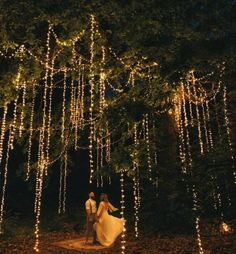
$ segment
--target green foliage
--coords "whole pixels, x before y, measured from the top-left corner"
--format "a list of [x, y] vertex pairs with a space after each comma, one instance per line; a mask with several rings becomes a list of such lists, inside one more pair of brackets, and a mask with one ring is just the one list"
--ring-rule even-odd
[[[69, 40], [85, 29], [86, 35], [76, 45], [77, 53], [89, 59], [90, 55], [89, 40], [90, 15], [94, 14], [98, 22], [101, 35], [96, 37], [93, 72], [95, 81], [95, 100], [99, 92], [98, 84], [101, 65], [101, 46], [111, 47], [124, 60], [125, 64], [110, 56], [103, 67], [105, 74], [109, 77], [111, 85], [117, 89], [109, 89], [106, 96], [108, 106], [103, 114], [99, 115], [96, 124], [96, 131], [104, 135], [107, 127], [111, 131], [112, 139], [111, 161], [104, 166], [98, 173], [107, 176], [122, 169], [128, 170], [128, 176], [133, 177], [133, 150], [138, 150], [135, 160], [139, 162], [144, 199], [143, 219], [162, 230], [163, 225], [181, 224], [184, 219], [186, 224], [191, 223], [191, 193], [186, 194], [181, 182], [182, 176], [178, 175], [179, 166], [177, 159], [177, 135], [173, 121], [168, 115], [158, 113], [173, 107], [172, 100], [178, 88], [179, 81], [193, 69], [200, 77], [212, 72], [215, 74], [209, 77], [210, 84], [221, 82], [230, 89], [231, 110], [235, 102], [235, 89], [232, 84], [235, 77], [235, 20], [234, 15], [236, 6], [234, 1], [175, 1], [171, 0], [125, 1], [77, 1], [73, 0], [11, 1], [1, 0], [0, 9], [4, 10], [0, 15], [0, 48], [8, 57], [23, 44], [41, 60], [45, 60], [48, 24], [52, 23], [59, 40]], [[23, 54], [18, 50], [16, 57], [8, 59], [1, 57], [0, 62], [0, 104], [1, 108], [7, 101], [11, 105], [16, 96], [16, 79], [19, 69], [27, 81], [27, 86], [31, 88], [35, 80], [37, 84], [36, 109], [34, 128], [38, 128], [41, 122], [43, 85], [45, 70], [43, 66], [27, 53]], [[213, 186], [210, 177], [214, 172], [218, 181], [223, 191], [228, 188], [230, 161], [225, 135], [222, 142], [216, 143], [215, 150], [205, 156], [199, 156], [197, 143], [193, 144], [193, 174], [186, 177], [191, 184], [195, 184], [203, 201], [199, 209], [202, 213], [206, 212], [204, 206], [210, 206]], [[142, 135], [137, 149], [134, 144], [134, 135], [133, 128], [135, 123], [139, 125], [139, 130], [141, 134], [143, 115], [149, 113], [150, 129], [150, 150], [152, 157], [156, 151], [158, 155], [158, 165], [151, 164], [155, 177], [160, 176], [160, 187], [156, 189], [146, 183], [147, 173], [147, 146]], [[62, 98], [62, 90], [58, 89], [54, 94], [52, 128], [56, 130], [51, 137], [52, 150], [50, 151], [52, 158], [58, 158], [63, 147], [60, 137]], [[57, 67], [72, 66], [72, 53], [69, 47], [56, 44], [54, 40], [50, 45], [52, 57], [58, 54], [56, 61]], [[37, 168], [37, 152], [39, 131], [35, 131], [33, 138], [33, 160], [32, 169]], [[30, 108], [32, 94], [29, 88], [25, 111], [26, 129], [29, 129]], [[79, 131], [79, 146], [88, 147], [87, 135], [90, 129], [86, 125], [84, 132]], [[26, 130], [22, 138], [16, 137], [19, 147], [24, 146], [23, 155], [25, 160], [27, 148], [28, 131]], [[86, 117], [89, 113], [89, 92], [86, 87], [85, 95]], [[134, 69], [135, 87], [128, 83], [130, 69]], [[69, 138], [69, 147], [73, 146], [73, 131], [67, 130]], [[197, 141], [196, 121], [190, 135]], [[54, 81], [63, 84], [63, 76], [59, 73]], [[69, 102], [66, 106], [66, 122], [69, 123]], [[68, 80], [72, 77], [78, 78], [78, 73], [72, 72]], [[90, 70], [86, 65], [84, 72], [89, 75]], [[154, 68], [141, 68], [156, 63]], [[19, 174], [27, 168], [22, 164]], [[224, 75], [221, 70], [223, 62], [225, 67]], [[212, 159], [219, 166], [212, 165]], [[56, 223], [50, 227], [57, 228]], [[98, 112], [98, 104], [94, 109]]]

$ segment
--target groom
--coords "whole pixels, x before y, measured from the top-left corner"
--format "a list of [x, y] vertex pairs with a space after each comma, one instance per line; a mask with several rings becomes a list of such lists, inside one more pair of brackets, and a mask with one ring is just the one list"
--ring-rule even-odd
[[88, 239], [92, 232], [93, 235], [93, 244], [95, 244], [97, 243], [96, 238], [96, 232], [93, 228], [93, 224], [96, 222], [97, 212], [97, 208], [95, 198], [95, 196], [93, 192], [90, 192], [89, 195], [89, 199], [85, 202], [86, 216], [86, 232], [85, 236], [86, 240], [85, 239], [85, 244], [88, 244]]

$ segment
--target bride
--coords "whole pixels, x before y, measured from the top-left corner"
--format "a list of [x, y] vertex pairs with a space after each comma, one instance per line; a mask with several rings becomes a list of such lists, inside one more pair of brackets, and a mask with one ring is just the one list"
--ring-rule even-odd
[[122, 233], [124, 226], [124, 219], [118, 218], [113, 216], [108, 213], [108, 209], [111, 212], [118, 210], [118, 209], [111, 205], [112, 204], [108, 201], [108, 197], [106, 193], [102, 193], [100, 197], [100, 202], [99, 207], [97, 213], [97, 221], [94, 225], [94, 228], [96, 232], [97, 238], [101, 245], [106, 246], [111, 246], [119, 235]]

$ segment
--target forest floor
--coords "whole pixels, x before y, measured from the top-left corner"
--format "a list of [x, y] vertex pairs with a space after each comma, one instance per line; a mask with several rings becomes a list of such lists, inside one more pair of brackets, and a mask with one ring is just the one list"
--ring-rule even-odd
[[[128, 254], [194, 254], [198, 252], [196, 241], [193, 235], [177, 235], [145, 234], [140, 233], [140, 237], [136, 240], [133, 235], [127, 235], [126, 249], [125, 253]], [[90, 253], [107, 254], [117, 254], [121, 253], [120, 239], [117, 239], [115, 245], [109, 248], [101, 250], [72, 250], [56, 246], [55, 244], [60, 241], [78, 239], [82, 237], [82, 233], [70, 232], [49, 232], [47, 233], [43, 233], [40, 238], [40, 253], [45, 254], [86, 254]], [[202, 243], [204, 250], [204, 254], [236, 254], [236, 234], [224, 235], [219, 234], [214, 236], [202, 236]], [[34, 237], [29, 235], [22, 238], [22, 236], [18, 236], [10, 239], [0, 240], [0, 254], [30, 254], [34, 253], [33, 249], [34, 243]]]

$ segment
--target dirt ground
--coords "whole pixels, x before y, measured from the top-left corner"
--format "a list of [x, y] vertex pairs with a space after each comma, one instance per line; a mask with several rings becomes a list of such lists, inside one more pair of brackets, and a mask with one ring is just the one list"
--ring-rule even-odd
[[[126, 249], [125, 254], [193, 254], [198, 253], [196, 242], [194, 236], [188, 235], [168, 235], [140, 234], [138, 240], [131, 235], [127, 235]], [[68, 249], [56, 246], [55, 243], [62, 241], [69, 240], [78, 239], [82, 237], [80, 234], [71, 232], [67, 233], [62, 233], [54, 232], [52, 233], [46, 233], [41, 235], [40, 240], [40, 253], [45, 254], [85, 254], [89, 253], [110, 254], [116, 254], [121, 253], [120, 239], [117, 239], [116, 243], [111, 247], [106, 249], [98, 250], [86, 249], [88, 250], [80, 249], [75, 250], [71, 249]], [[205, 254], [236, 254], [236, 234], [226, 235], [219, 235], [212, 236], [202, 236], [202, 243]], [[33, 247], [35, 239], [29, 236], [24, 238], [18, 237], [14, 239], [0, 240], [0, 254], [30, 254], [34, 253]]]

